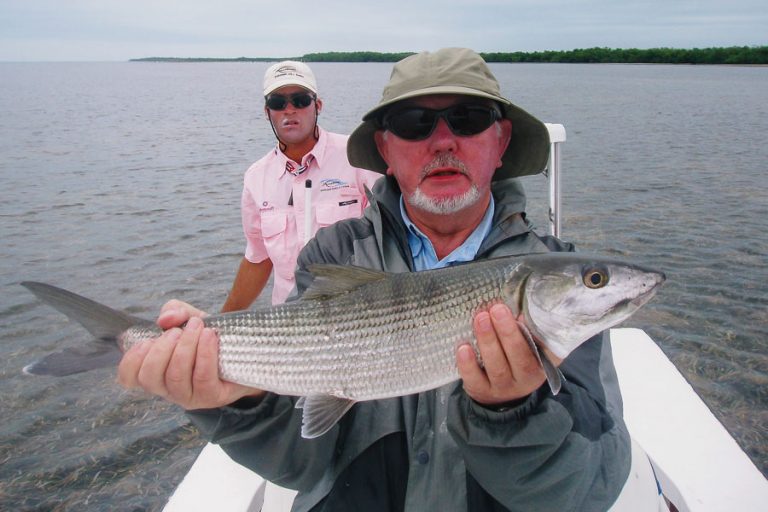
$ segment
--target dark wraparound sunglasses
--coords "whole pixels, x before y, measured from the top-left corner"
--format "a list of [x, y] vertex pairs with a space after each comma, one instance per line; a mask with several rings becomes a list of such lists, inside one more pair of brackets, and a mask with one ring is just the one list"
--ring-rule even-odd
[[271, 95], [266, 98], [266, 105], [270, 110], [279, 111], [284, 110], [287, 106], [289, 102], [297, 109], [302, 109], [307, 107], [316, 99], [314, 95], [307, 93], [296, 93], [287, 97], [282, 95], [276, 94]]
[[442, 110], [436, 110], [420, 107], [410, 107], [392, 111], [385, 114], [380, 123], [382, 127], [400, 138], [408, 140], [423, 140], [430, 136], [441, 118], [445, 120], [452, 133], [459, 136], [469, 136], [479, 134], [488, 128], [496, 121], [503, 117], [498, 108], [486, 105], [472, 104], [458, 104]]

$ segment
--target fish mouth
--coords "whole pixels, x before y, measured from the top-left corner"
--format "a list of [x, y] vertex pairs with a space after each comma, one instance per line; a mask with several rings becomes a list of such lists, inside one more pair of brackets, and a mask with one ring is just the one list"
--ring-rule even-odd
[[645, 304], [655, 295], [659, 288], [666, 280], [666, 275], [662, 272], [654, 272], [643, 290], [639, 291], [635, 297], [630, 297], [618, 302], [614, 308], [619, 309], [626, 307], [631, 307], [635, 309], [642, 307]]

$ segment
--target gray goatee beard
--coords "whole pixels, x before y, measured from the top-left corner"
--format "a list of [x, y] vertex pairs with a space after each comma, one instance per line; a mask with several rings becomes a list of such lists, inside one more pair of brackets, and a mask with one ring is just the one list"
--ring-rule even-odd
[[444, 215], [456, 213], [475, 204], [480, 198], [480, 193], [476, 185], [472, 184], [471, 188], [459, 196], [440, 198], [427, 197], [418, 187], [414, 192], [406, 201], [413, 207], [433, 214]]
[[[423, 193], [418, 186], [412, 195], [405, 200], [413, 207], [433, 214], [444, 215], [457, 213], [477, 203], [481, 195], [479, 190], [473, 182], [470, 188], [464, 193], [458, 196], [438, 198], [430, 197]], [[440, 154], [421, 171], [421, 177], [422, 181], [433, 169], [444, 167], [454, 167], [464, 175], [468, 174], [464, 163], [453, 155], [448, 153], [444, 154]]]

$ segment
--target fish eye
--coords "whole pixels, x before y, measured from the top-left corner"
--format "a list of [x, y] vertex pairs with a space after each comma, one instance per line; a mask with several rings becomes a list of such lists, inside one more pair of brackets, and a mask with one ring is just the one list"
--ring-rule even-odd
[[585, 270], [582, 275], [583, 281], [586, 287], [593, 289], [598, 289], [603, 287], [608, 284], [609, 278], [608, 273], [603, 269], [591, 267]]

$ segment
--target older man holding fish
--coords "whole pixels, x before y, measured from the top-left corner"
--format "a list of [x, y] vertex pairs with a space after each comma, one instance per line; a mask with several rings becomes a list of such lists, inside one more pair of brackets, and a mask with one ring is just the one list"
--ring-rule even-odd
[[[451, 349], [460, 380], [405, 395], [359, 401], [347, 389], [301, 399], [220, 379], [219, 342], [216, 326], [191, 306], [173, 300], [163, 308], [157, 323], [166, 330], [158, 339], [128, 349], [120, 364], [118, 381], [127, 388], [140, 387], [183, 406], [207, 438], [221, 445], [232, 458], [278, 484], [299, 490], [293, 510], [446, 510], [609, 510], [621, 493], [630, 471], [630, 441], [621, 417], [620, 397], [608, 347], [600, 333], [576, 347], [558, 343], [556, 330], [568, 332], [569, 326], [548, 326], [530, 316], [536, 307], [519, 291], [509, 290], [510, 301], [492, 299], [477, 308], [466, 341]], [[351, 265], [392, 273], [421, 271], [503, 256], [573, 251], [572, 246], [552, 237], [536, 235], [524, 217], [525, 197], [516, 177], [540, 172], [547, 164], [549, 147], [546, 129], [540, 121], [501, 96], [498, 83], [480, 56], [466, 49], [447, 49], [411, 56], [396, 64], [379, 104], [367, 114], [348, 142], [349, 163], [387, 175], [376, 183], [363, 218], [343, 221], [319, 231], [299, 255], [295, 295], [314, 299], [368, 286], [372, 293], [379, 289], [376, 273], [315, 266], [321, 264]], [[575, 276], [579, 286], [599, 289], [612, 277], [607, 266], [600, 264]], [[569, 289], [549, 290], [546, 276], [535, 300], [548, 301], [552, 295], [568, 296], [565, 309], [590, 300]], [[366, 301], [356, 298], [347, 313], [363, 317], [368, 314]], [[420, 285], [428, 299], [442, 283], [438, 278]], [[408, 346], [380, 357], [396, 363]], [[393, 311], [379, 320], [385, 325], [404, 312]], [[444, 302], [431, 316], [450, 313], [451, 306]], [[544, 274], [560, 272], [561, 260]], [[574, 332], [582, 327], [577, 319], [570, 319]]]

